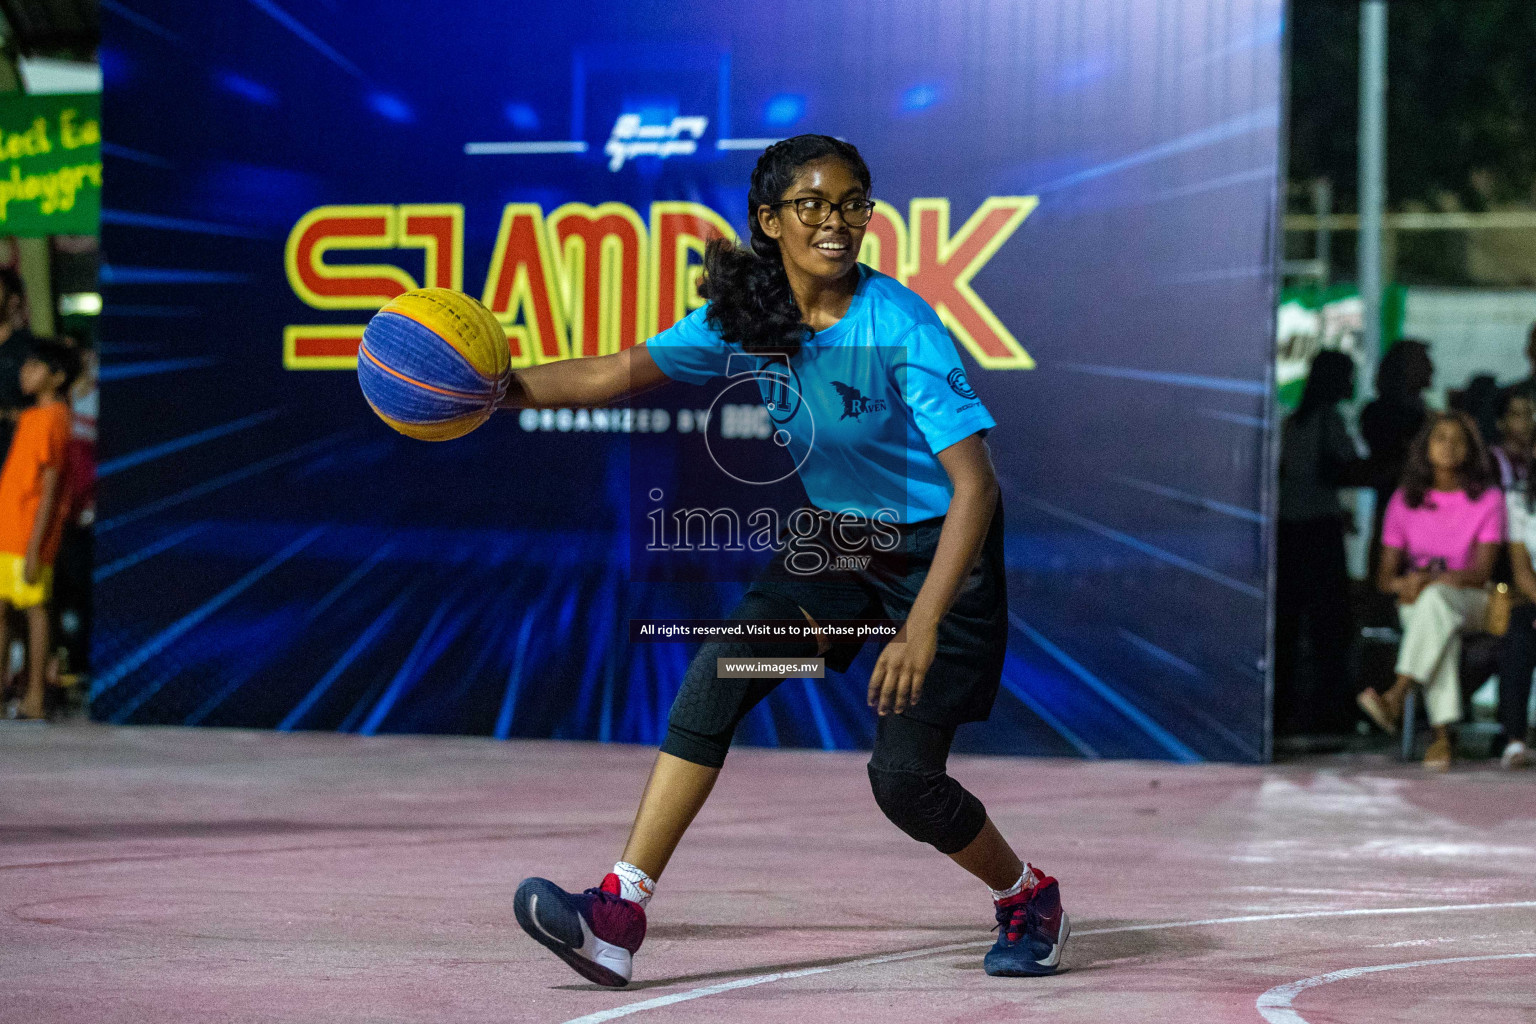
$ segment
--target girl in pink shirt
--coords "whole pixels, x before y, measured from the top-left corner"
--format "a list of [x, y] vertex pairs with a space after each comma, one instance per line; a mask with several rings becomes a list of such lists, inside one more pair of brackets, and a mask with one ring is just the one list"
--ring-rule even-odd
[[1394, 685], [1384, 694], [1367, 687], [1358, 697], [1361, 708], [1388, 732], [1396, 733], [1409, 686], [1424, 686], [1426, 710], [1436, 733], [1423, 762], [1427, 769], [1444, 770], [1450, 766], [1452, 751], [1449, 727], [1462, 716], [1458, 665], [1462, 633], [1480, 628], [1489, 601], [1485, 587], [1505, 536], [1505, 505], [1490, 458], [1472, 418], [1461, 412], [1433, 413], [1411, 447], [1401, 486], [1392, 495], [1385, 514], [1377, 583], [1380, 590], [1396, 597], [1403, 631]]

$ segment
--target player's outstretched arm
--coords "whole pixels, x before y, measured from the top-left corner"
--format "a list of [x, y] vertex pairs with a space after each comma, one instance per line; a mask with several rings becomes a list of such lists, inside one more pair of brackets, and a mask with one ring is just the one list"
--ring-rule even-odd
[[607, 356], [568, 359], [513, 370], [507, 393], [498, 405], [503, 408], [562, 408], [603, 406], [659, 387], [670, 379], [659, 369], [644, 344]]

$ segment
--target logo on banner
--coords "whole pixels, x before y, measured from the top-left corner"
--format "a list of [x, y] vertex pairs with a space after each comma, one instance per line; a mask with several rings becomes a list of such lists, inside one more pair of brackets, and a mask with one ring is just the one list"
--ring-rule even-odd
[[[512, 202], [503, 206], [489, 264], [470, 288], [506, 327], [513, 366], [616, 353], [656, 336], [706, 303], [698, 291], [703, 254], [711, 239], [735, 237], [730, 221], [709, 206], [693, 201], [659, 200], [639, 209], [612, 199], [594, 205], [572, 200], [550, 210], [535, 202]], [[283, 365], [291, 369], [354, 370], [365, 319], [404, 292], [424, 285], [466, 291], [464, 205], [441, 203], [323, 205], [307, 212], [292, 226], [284, 252], [284, 268], [294, 295], [311, 309], [358, 312], [353, 322], [292, 323], [283, 330]], [[952, 227], [948, 197], [912, 197], [906, 212], [879, 202], [867, 229], [859, 259], [911, 288], [935, 310], [956, 342], [987, 370], [1032, 369], [1034, 360], [971, 282], [1038, 206], [1035, 196], [990, 196], [957, 227]], [[644, 152], [662, 156], [661, 142], [695, 148], [709, 121], [701, 117], [682, 127], [676, 117], [661, 131], [688, 138], [618, 140], [657, 146]], [[961, 397], [973, 400], [972, 388], [962, 373], [945, 382]], [[778, 415], [789, 418], [795, 410], [787, 394]], [[361, 250], [378, 255], [331, 260]], [[850, 417], [877, 410], [860, 404]]]
[[620, 116], [615, 123], [604, 151], [609, 157], [609, 170], [618, 172], [627, 160], [640, 156], [668, 157], [694, 154], [710, 120], [701, 116], [676, 116], [667, 124], [644, 125], [639, 114], [627, 113]]

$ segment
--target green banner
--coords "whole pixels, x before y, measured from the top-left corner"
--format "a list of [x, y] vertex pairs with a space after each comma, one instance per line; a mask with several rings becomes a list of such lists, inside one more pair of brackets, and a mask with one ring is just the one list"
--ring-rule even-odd
[[58, 234], [95, 234], [99, 230], [101, 173], [100, 95], [94, 94], [0, 96], [0, 236], [42, 236]]
[[[1277, 319], [1276, 379], [1278, 400], [1286, 409], [1293, 409], [1299, 401], [1311, 361], [1320, 350], [1342, 350], [1362, 366], [1365, 362], [1361, 344], [1363, 329], [1363, 305], [1354, 284], [1343, 283], [1325, 287], [1311, 286], [1282, 288]], [[1382, 353], [1401, 336], [1406, 299], [1406, 287], [1394, 284], [1384, 289], [1382, 305]], [[1371, 382], [1362, 380], [1356, 385], [1366, 393], [1370, 392]]]

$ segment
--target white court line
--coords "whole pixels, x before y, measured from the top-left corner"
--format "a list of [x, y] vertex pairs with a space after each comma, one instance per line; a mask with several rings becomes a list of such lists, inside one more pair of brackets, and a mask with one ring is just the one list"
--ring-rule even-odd
[[[569, 1020], [564, 1024], [598, 1024], [640, 1012], [747, 987], [836, 971], [875, 965], [941, 953], [991, 946], [993, 939], [930, 947], [830, 965], [749, 977], [623, 1005]], [[1330, 911], [1297, 912], [1120, 926], [1073, 931], [1074, 937], [1131, 932], [1257, 922], [1375, 915], [1416, 914], [1493, 909], [1536, 908], [1536, 901]]]
[[1439, 959], [1345, 969], [1296, 981], [1272, 988], [1259, 997], [1255, 1006], [1268, 1024], [1309, 1024], [1292, 1006], [1292, 1001], [1296, 995], [1310, 988], [1373, 973], [1438, 965], [1524, 958], [1536, 958], [1536, 953], [1515, 953]]

